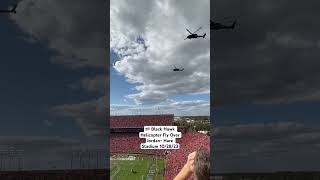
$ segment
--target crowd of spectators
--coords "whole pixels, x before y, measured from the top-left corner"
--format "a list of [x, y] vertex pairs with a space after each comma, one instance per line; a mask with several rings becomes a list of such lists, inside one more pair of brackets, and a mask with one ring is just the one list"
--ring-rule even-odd
[[[166, 150], [144, 149], [140, 149], [140, 144], [145, 143], [145, 139], [139, 138], [139, 132], [125, 132], [112, 133], [110, 135], [110, 153], [155, 153], [159, 155], [164, 155], [166, 164], [165, 175], [165, 179], [170, 180], [176, 176], [184, 165], [186, 161], [189, 154], [200, 149], [207, 149], [209, 152], [210, 142], [210, 136], [201, 133], [195, 132], [188, 132], [182, 133], [182, 138], [176, 139], [176, 142], [180, 144], [180, 149], [174, 150]], [[173, 115], [143, 115], [138, 116], [111, 116], [111, 128], [119, 129], [124, 128], [143, 128], [143, 126], [167, 126], [173, 124]]]
[[113, 128], [142, 128], [145, 126], [169, 126], [173, 124], [173, 116], [172, 114], [170, 115], [144, 115], [124, 116], [111, 116], [110, 127]]
[[174, 150], [152, 150], [140, 149], [140, 144], [145, 142], [145, 139], [140, 139], [137, 133], [117, 133], [111, 134], [110, 138], [111, 142], [110, 149], [111, 152], [124, 153], [155, 153], [161, 155], [165, 154], [166, 166], [165, 175], [166, 179], [170, 180], [177, 175], [183, 166], [187, 159], [188, 155], [192, 152], [200, 149], [200, 148], [209, 150], [210, 144], [210, 138], [208, 135], [196, 132], [188, 132], [184, 134], [183, 133], [182, 138], [176, 140], [180, 145], [180, 149]]
[[145, 139], [139, 138], [139, 134], [137, 133], [114, 133], [110, 134], [110, 152], [113, 153], [155, 153], [161, 155], [162, 155], [164, 154], [164, 150], [148, 149], [140, 149], [140, 145], [141, 143], [145, 143]]
[[[134, 132], [130, 131], [124, 132], [129, 129], [125, 128], [142, 128], [145, 126], [167, 126], [173, 124], [173, 115], [145, 115], [123, 116], [111, 116], [110, 125], [111, 129], [117, 130], [116, 133], [110, 133], [110, 152], [133, 153], [156, 153], [160, 155], [164, 155], [164, 150], [142, 149], [140, 149], [140, 144], [145, 143], [145, 139], [139, 138], [139, 132]], [[121, 128], [123, 131], [121, 132]]]
[[205, 149], [209, 151], [210, 143], [210, 138], [208, 135], [196, 132], [188, 132], [184, 134], [183, 134], [181, 139], [177, 139], [177, 143], [181, 144], [180, 145], [180, 149], [174, 150], [172, 150], [167, 154], [166, 159], [166, 165], [165, 178], [166, 180], [170, 180], [176, 176], [182, 168], [187, 160], [189, 154], [200, 149]]

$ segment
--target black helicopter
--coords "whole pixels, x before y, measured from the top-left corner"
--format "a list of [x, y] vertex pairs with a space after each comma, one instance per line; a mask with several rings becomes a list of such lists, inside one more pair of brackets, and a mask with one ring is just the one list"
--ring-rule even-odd
[[210, 21], [210, 29], [213, 30], [229, 29], [234, 29], [237, 22], [235, 21], [230, 25], [224, 25], [220, 23], [212, 21], [211, 19]]
[[10, 9], [12, 10], [0, 10], [0, 13], [16, 13], [16, 9], [18, 5], [16, 4]]
[[183, 71], [185, 69], [183, 68], [180, 69], [175, 66], [174, 67], [173, 71]]
[[199, 38], [200, 37], [205, 38], [206, 34], [205, 32], [202, 36], [195, 33], [200, 30], [202, 27], [201, 27], [199, 28], [194, 32], [192, 34], [187, 28], [186, 30], [191, 34], [187, 36], [184, 40], [188, 39]]

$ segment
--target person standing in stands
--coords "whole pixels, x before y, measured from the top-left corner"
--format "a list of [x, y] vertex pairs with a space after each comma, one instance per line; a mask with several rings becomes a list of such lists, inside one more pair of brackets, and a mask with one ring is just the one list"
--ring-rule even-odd
[[173, 180], [186, 180], [193, 175], [195, 180], [209, 180], [210, 176], [210, 157], [209, 153], [205, 150], [200, 150], [189, 154], [188, 157], [187, 161], [184, 166]]

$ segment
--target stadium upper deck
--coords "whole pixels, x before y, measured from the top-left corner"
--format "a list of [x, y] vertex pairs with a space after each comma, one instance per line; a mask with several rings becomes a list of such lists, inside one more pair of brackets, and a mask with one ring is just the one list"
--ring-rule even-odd
[[174, 115], [172, 114], [167, 114], [165, 115], [139, 115], [115, 116], [111, 116], [110, 124], [110, 128], [142, 128], [145, 126], [169, 126], [173, 125], [173, 121]]

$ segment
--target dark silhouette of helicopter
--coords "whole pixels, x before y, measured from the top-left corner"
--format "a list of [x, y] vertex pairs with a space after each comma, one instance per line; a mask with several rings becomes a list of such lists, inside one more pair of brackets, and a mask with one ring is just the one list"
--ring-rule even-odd
[[183, 71], [185, 69], [183, 68], [180, 69], [175, 66], [174, 67], [173, 71]]
[[220, 23], [212, 21], [211, 19], [210, 22], [210, 29], [213, 30], [229, 29], [234, 29], [236, 24], [236, 21], [233, 22], [232, 25], [224, 25]]
[[12, 10], [0, 10], [0, 13], [16, 13], [16, 9], [18, 5], [16, 4], [10, 9]]
[[201, 37], [205, 38], [206, 34], [205, 32], [202, 36], [195, 33], [200, 30], [202, 27], [201, 27], [199, 28], [194, 32], [192, 34], [187, 28], [186, 30], [191, 34], [187, 36], [184, 40], [189, 39], [197, 38]]

